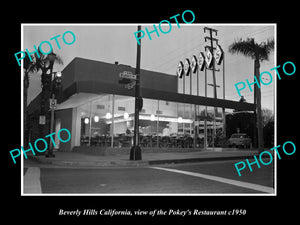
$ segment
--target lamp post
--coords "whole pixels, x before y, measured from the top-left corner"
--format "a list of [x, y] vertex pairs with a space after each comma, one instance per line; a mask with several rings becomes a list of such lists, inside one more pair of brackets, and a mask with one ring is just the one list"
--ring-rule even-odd
[[[57, 103], [57, 99], [55, 99], [55, 89], [60, 86], [61, 82], [61, 78], [62, 74], [61, 72], [52, 72], [51, 76], [51, 82], [50, 91], [51, 95], [50, 104], [51, 113], [50, 128], [50, 134], [54, 133], [53, 132], [54, 124], [54, 113]], [[47, 154], [45, 155], [47, 158], [50, 157], [55, 157], [55, 155], [53, 153], [53, 144], [51, 140], [49, 143], [49, 148]], [[55, 84], [55, 88], [53, 87]]]

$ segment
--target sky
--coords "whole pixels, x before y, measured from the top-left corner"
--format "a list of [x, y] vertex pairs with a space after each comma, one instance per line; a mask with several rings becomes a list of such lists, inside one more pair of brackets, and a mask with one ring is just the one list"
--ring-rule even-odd
[[[151, 34], [152, 40], [149, 39], [147, 35], [141, 40], [141, 69], [145, 69], [165, 73], [176, 76], [176, 71], [179, 61], [183, 61], [187, 58], [191, 59], [194, 54], [198, 57], [200, 51], [204, 52], [204, 46], [210, 44], [205, 42], [204, 37], [209, 36], [208, 32], [204, 33], [204, 27], [209, 27], [218, 30], [217, 36], [212, 35], [219, 40], [219, 44], [224, 51], [225, 57], [225, 99], [238, 101], [240, 98], [235, 88], [234, 84], [241, 81], [246, 82], [246, 78], [253, 82], [254, 72], [254, 61], [250, 58], [240, 55], [232, 54], [228, 52], [228, 47], [236, 40], [250, 38], [254, 38], [258, 44], [269, 39], [274, 38], [276, 43], [276, 29], [275, 24], [180, 24], [180, 29], [175, 22], [169, 33], [164, 34], [159, 31], [159, 38], [155, 32]], [[62, 71], [75, 57], [79, 57], [111, 63], [117, 61], [121, 64], [129, 65], [135, 68], [136, 60], [137, 42], [134, 36], [138, 24], [25, 24], [22, 25], [23, 30], [22, 49], [28, 49], [30, 52], [34, 50], [34, 45], [38, 47], [42, 41], [48, 41], [52, 44], [54, 52], [60, 56], [63, 60], [63, 65], [56, 64], [53, 71]], [[262, 99], [262, 107], [274, 110], [274, 106], [275, 78], [272, 83], [261, 87]], [[30, 86], [28, 92], [28, 104], [41, 90], [40, 74], [30, 74]], [[269, 71], [276, 77], [275, 72], [269, 70], [275, 66], [276, 61], [275, 52], [271, 52], [269, 61], [263, 61], [261, 64], [260, 72]], [[221, 86], [217, 90], [217, 98], [223, 98], [223, 64], [215, 67], [221, 71], [216, 72], [217, 85]], [[76, 39], [74, 43], [70, 45], [66, 45], [61, 38], [65, 31], [72, 31], [75, 35]], [[199, 88], [200, 96], [204, 96], [204, 72], [199, 72]], [[248, 102], [253, 103], [253, 93], [248, 88], [240, 92]], [[196, 74], [192, 74], [192, 93], [196, 94], [197, 83], [196, 80]], [[190, 78], [186, 77], [186, 93], [190, 94]], [[49, 39], [57, 35], [61, 36], [57, 39], [62, 49], [58, 49], [55, 41]], [[207, 97], [213, 97], [213, 87], [207, 86]], [[150, 32], [153, 30], [153, 24], [141, 24], [144, 31], [146, 26]], [[212, 71], [208, 71], [207, 74], [208, 83], [212, 83]], [[182, 92], [182, 78], [179, 81], [179, 92]], [[168, 25], [161, 27], [165, 32], [169, 29]], [[71, 35], [65, 35], [67, 41], [72, 40]], [[43, 44], [43, 50], [47, 51], [47, 44]]]

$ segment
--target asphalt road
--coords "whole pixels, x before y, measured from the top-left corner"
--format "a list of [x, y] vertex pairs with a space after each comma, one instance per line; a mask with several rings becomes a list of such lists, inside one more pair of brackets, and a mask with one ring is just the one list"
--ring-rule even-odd
[[225, 194], [244, 194], [251, 193], [264, 194], [272, 192], [274, 184], [273, 173], [273, 164], [259, 168], [253, 166], [253, 172], [245, 169], [240, 178], [235, 170], [234, 165], [238, 161], [231, 160], [229, 161], [207, 162], [182, 164], [164, 165], [149, 167], [106, 168], [39, 168], [40, 176], [40, 184], [42, 193], [57, 194], [153, 194]]

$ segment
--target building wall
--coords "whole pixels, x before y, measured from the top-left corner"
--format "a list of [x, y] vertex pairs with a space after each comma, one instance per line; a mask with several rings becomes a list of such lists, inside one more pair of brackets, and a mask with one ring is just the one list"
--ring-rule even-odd
[[[62, 83], [63, 87], [62, 93], [63, 97], [60, 103], [69, 100], [68, 108], [55, 111], [56, 118], [55, 127], [56, 132], [60, 128], [66, 128], [70, 131], [72, 136], [70, 141], [66, 143], [59, 143], [59, 149], [63, 151], [71, 151], [73, 147], [80, 145], [81, 129], [81, 119], [85, 116], [96, 116], [103, 117], [108, 112], [112, 113], [112, 94], [116, 95], [115, 104], [115, 114], [123, 115], [125, 111], [131, 115], [134, 111], [134, 89], [129, 90], [124, 87], [124, 84], [119, 84], [120, 79], [119, 74], [124, 71], [130, 71], [134, 74], [136, 69], [129, 66], [84, 59], [75, 57], [62, 71], [63, 75]], [[251, 110], [255, 109], [255, 104], [243, 103], [219, 99], [208, 98], [199, 96], [185, 95], [177, 93], [177, 76], [170, 75], [141, 69], [141, 95], [144, 99], [144, 114], [150, 115], [153, 114], [166, 115], [172, 118], [182, 117], [184, 119], [194, 119], [193, 108], [185, 106], [192, 104], [231, 108], [243, 110]], [[28, 106], [29, 114], [33, 117], [28, 121], [35, 120], [38, 125], [41, 94]], [[34, 128], [34, 132], [30, 132], [30, 140], [34, 139], [40, 135], [49, 133], [49, 116], [48, 118], [47, 125], [42, 127], [38, 126]], [[171, 133], [180, 129], [185, 131], [186, 125], [171, 121], [168, 125]], [[115, 124], [114, 134], [124, 132], [128, 126], [132, 127], [132, 124], [123, 123]], [[80, 101], [80, 97], [76, 99], [76, 94], [86, 94], [92, 98], [90, 100], [86, 99]], [[95, 101], [90, 105], [85, 103], [89, 102], [98, 95], [104, 97]], [[109, 132], [112, 126], [108, 125], [104, 128]], [[162, 132], [166, 123], [164, 122], [161, 127], [162, 129], [158, 132]], [[90, 115], [83, 115], [85, 111], [93, 113]], [[48, 131], [41, 132], [42, 128]], [[191, 122], [188, 126], [191, 130]], [[78, 104], [73, 100], [78, 100]], [[188, 109], [190, 109], [190, 113], [187, 113]]]
[[71, 86], [73, 83], [75, 75], [75, 63], [74, 63], [75, 61], [74, 60], [70, 63], [63, 69], [62, 74], [63, 78], [62, 76], [62, 84], [63, 90], [64, 90]]
[[[121, 87], [125, 85], [119, 84], [120, 79], [119, 74], [125, 71], [129, 71], [135, 74], [135, 68], [127, 65], [118, 64], [102, 62], [98, 61], [85, 59], [76, 57], [70, 62], [62, 72], [63, 74], [63, 89], [69, 88], [71, 84], [75, 82], [95, 82], [106, 83], [117, 87]], [[177, 76], [156, 72], [141, 69], [141, 87], [148, 88], [155, 90], [160, 90], [172, 92], [177, 92]]]
[[[75, 120], [73, 120], [74, 110], [74, 109], [70, 108], [72, 109], [68, 109], [60, 110], [55, 112], [55, 116], [56, 120], [60, 120], [61, 122], [60, 127], [62, 128], [60, 129], [65, 128], [69, 130], [71, 134], [71, 140], [67, 142], [64, 143], [62, 142], [59, 143], [59, 150], [62, 151], [71, 151], [71, 150], [74, 146], [76, 132], [75, 134]], [[68, 138], [67, 137], [63, 131], [61, 134], [61, 138], [64, 140]]]

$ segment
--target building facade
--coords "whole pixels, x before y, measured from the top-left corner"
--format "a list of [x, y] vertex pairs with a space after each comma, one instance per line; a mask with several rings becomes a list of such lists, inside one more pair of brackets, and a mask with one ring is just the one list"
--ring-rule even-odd
[[[118, 147], [130, 147], [132, 143], [134, 112], [135, 88], [128, 89], [119, 83], [119, 74], [125, 71], [135, 74], [135, 68], [117, 63], [108, 63], [75, 57], [62, 71], [62, 89], [61, 94], [58, 98], [58, 103], [55, 113], [54, 127], [56, 132], [65, 127], [72, 133], [71, 141], [67, 143], [59, 143], [59, 138], [55, 139], [57, 148], [63, 151], [71, 151], [78, 146]], [[222, 114], [222, 108], [251, 111], [255, 111], [255, 105], [249, 103], [232, 101], [178, 93], [178, 80], [177, 76], [141, 69], [140, 75], [141, 93], [143, 100], [143, 105], [140, 115], [140, 141], [141, 147], [185, 148], [190, 147], [203, 148], [205, 134], [209, 140], [214, 137], [213, 130], [222, 130], [224, 126]], [[37, 136], [40, 129], [50, 129], [46, 126], [38, 125], [40, 94], [29, 105], [30, 137], [31, 141]], [[212, 113], [215, 107], [219, 108], [217, 114]]]

